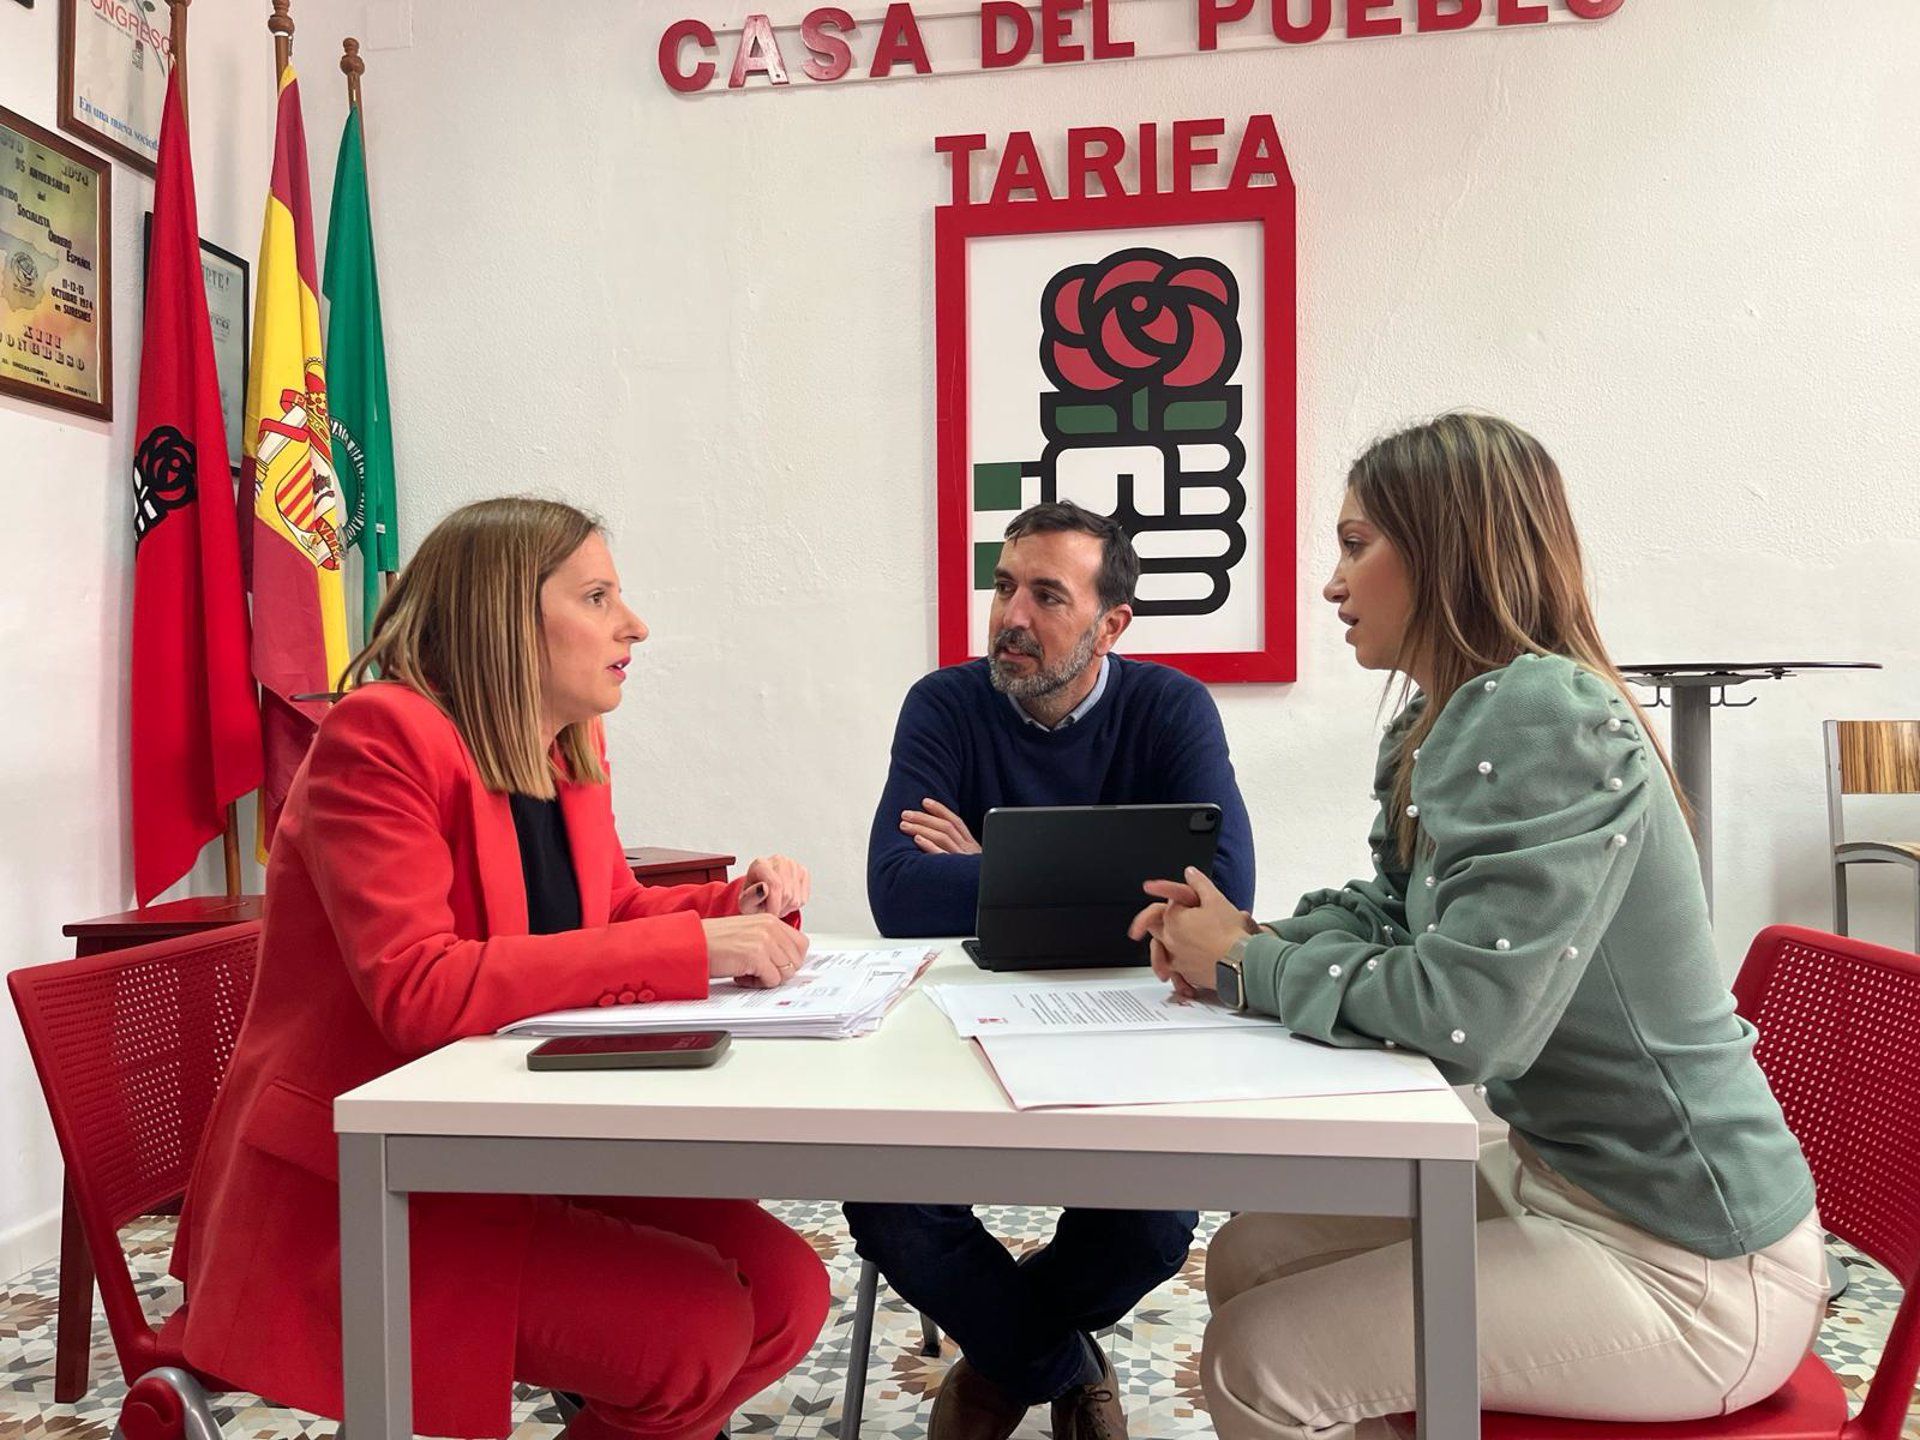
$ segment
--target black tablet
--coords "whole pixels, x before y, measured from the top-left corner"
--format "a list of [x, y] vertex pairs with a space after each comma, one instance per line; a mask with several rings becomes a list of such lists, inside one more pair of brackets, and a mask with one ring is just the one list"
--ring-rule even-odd
[[1211, 874], [1221, 822], [1220, 807], [1210, 803], [993, 808], [984, 816], [976, 941], [966, 941], [967, 951], [983, 969], [1006, 970], [1146, 965], [1148, 944], [1129, 940], [1126, 931], [1134, 915], [1152, 899], [1141, 888], [1147, 879], [1180, 879], [1189, 865]]

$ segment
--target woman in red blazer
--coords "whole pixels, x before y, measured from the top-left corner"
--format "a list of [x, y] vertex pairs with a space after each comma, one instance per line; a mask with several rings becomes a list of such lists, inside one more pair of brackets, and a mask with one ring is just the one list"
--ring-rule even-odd
[[[497, 499], [456, 510], [429, 535], [385, 602], [350, 675], [365, 682], [330, 710], [294, 783], [273, 838], [257, 986], [199, 1156], [172, 1267], [188, 1284], [185, 1352], [197, 1368], [277, 1401], [336, 1418], [342, 1414], [337, 1165], [332, 1098], [440, 1046], [548, 1009], [704, 997], [711, 978], [778, 985], [804, 958], [806, 938], [780, 919], [807, 899], [807, 872], [783, 858], [756, 861], [739, 882], [643, 889], [627, 869], [613, 822], [597, 718], [617, 705], [630, 652], [648, 631], [622, 600], [609, 552], [593, 521], [566, 505]], [[587, 1396], [568, 1433], [586, 1440], [710, 1440], [738, 1405], [804, 1356], [824, 1320], [829, 1292], [823, 1267], [807, 1242], [752, 1202], [420, 1195], [411, 1204], [416, 1423], [430, 1435], [507, 1436], [513, 1380]]]

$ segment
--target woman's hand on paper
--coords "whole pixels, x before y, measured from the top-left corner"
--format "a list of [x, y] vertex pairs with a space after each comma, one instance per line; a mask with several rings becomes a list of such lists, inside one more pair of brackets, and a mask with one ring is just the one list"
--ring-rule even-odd
[[773, 914], [755, 914], [704, 920], [702, 924], [707, 946], [709, 977], [733, 979], [740, 985], [767, 988], [778, 986], [790, 978], [805, 959], [810, 944], [806, 936]]
[[754, 860], [747, 869], [740, 897], [740, 914], [745, 915], [765, 914], [777, 918], [799, 911], [809, 901], [811, 892], [810, 875], [806, 867], [788, 857], [776, 855]]
[[1151, 938], [1150, 955], [1155, 975], [1171, 982], [1177, 994], [1187, 997], [1215, 990], [1215, 967], [1241, 936], [1251, 932], [1248, 918], [1198, 868], [1188, 867], [1184, 883], [1170, 880], [1147, 881], [1143, 889], [1157, 900], [1142, 909], [1129, 927], [1132, 939]]

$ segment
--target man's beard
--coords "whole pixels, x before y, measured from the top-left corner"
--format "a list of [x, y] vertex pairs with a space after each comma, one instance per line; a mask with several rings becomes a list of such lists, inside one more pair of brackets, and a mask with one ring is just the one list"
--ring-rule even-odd
[[[1017, 628], [1003, 630], [994, 636], [989, 657], [989, 680], [995, 690], [1021, 701], [1041, 699], [1054, 693], [1071, 683], [1092, 662], [1097, 642], [1098, 620], [1083, 635], [1069, 654], [1054, 667], [1043, 664], [1041, 647], [1029, 631]], [[1003, 648], [1030, 656], [1038, 663], [1032, 674], [1018, 675], [998, 657]]]

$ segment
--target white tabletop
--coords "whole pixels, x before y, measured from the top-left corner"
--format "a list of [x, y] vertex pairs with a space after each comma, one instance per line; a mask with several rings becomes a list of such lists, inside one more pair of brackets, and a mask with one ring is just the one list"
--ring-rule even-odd
[[[917, 991], [905, 997], [875, 1034], [852, 1040], [738, 1039], [715, 1067], [691, 1070], [528, 1071], [523, 1060], [537, 1039], [488, 1037], [458, 1042], [338, 1097], [334, 1110], [337, 1131], [387, 1134], [1037, 1149], [1070, 1148], [1190, 1154], [1286, 1155], [1469, 1161], [1477, 1157], [1478, 1123], [1455, 1093], [1444, 1090], [1270, 1101], [1014, 1111], [976, 1044], [960, 1039], [930, 999]], [[999, 983], [1011, 978], [979, 971], [954, 941], [924, 941], [941, 955], [924, 979], [947, 983]], [[859, 936], [812, 936], [816, 948], [856, 948], [906, 943]], [[1340, 1052], [1327, 1051], [1327, 1064], [1340, 1064]]]

